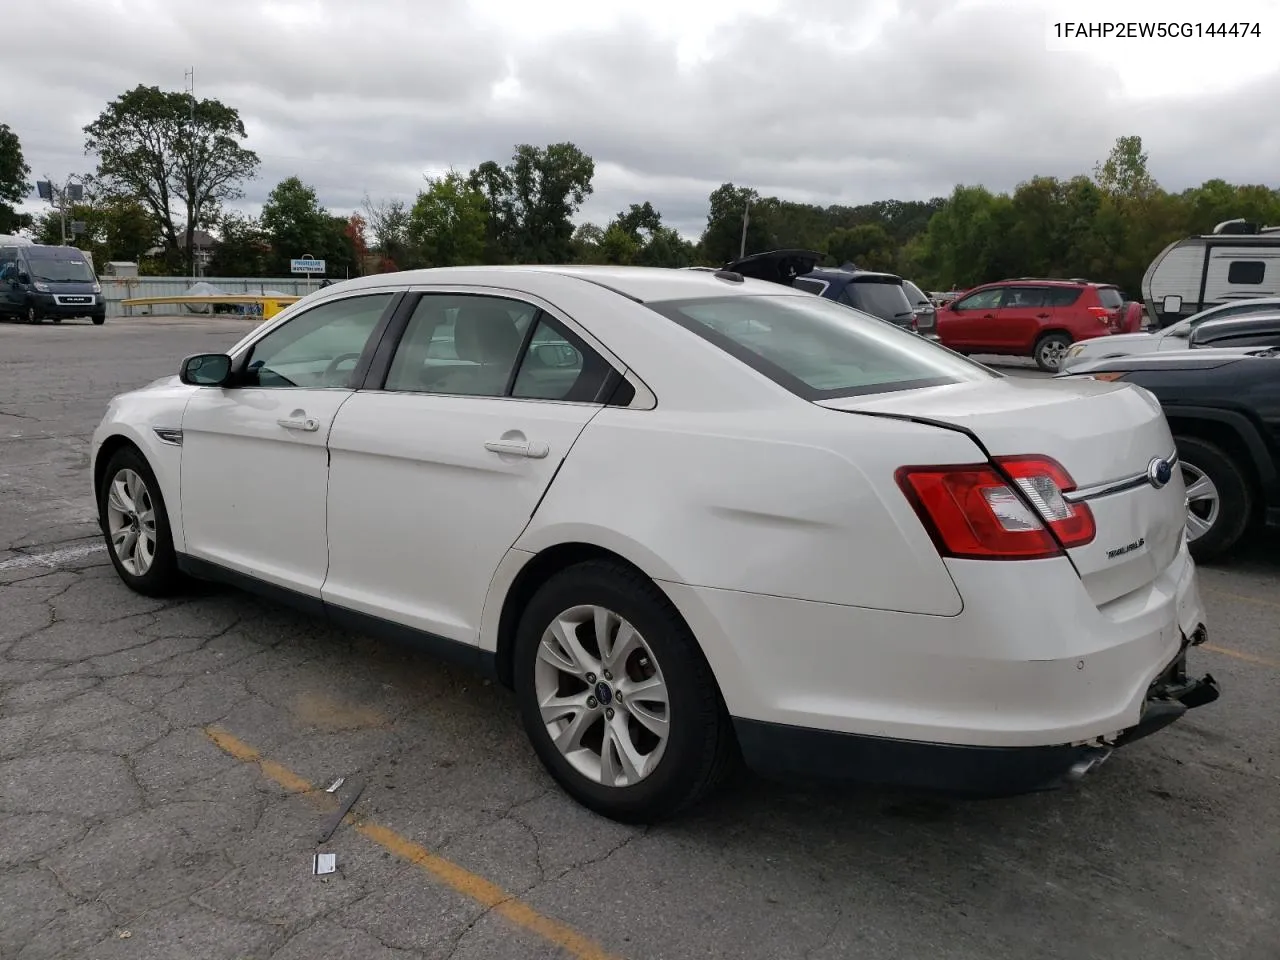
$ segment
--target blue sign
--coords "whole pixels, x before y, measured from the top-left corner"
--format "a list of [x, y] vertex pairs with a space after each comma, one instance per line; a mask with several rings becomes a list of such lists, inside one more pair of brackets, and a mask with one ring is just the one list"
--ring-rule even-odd
[[291, 260], [291, 272], [295, 274], [324, 274], [326, 271], [326, 261], [309, 258], [298, 258]]

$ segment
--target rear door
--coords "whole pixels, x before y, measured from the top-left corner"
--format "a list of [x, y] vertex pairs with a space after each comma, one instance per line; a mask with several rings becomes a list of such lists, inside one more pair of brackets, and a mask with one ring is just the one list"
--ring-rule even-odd
[[941, 342], [949, 347], [970, 352], [980, 352], [993, 347], [1000, 342], [998, 327], [998, 312], [1003, 294], [1003, 287], [991, 287], [976, 291], [949, 304], [938, 314], [936, 328]]
[[329, 438], [328, 510], [329, 570], [322, 594], [326, 603], [343, 610], [384, 617], [445, 639], [476, 645], [484, 597], [499, 562], [524, 529], [560, 465], [586, 424], [604, 406], [601, 397], [613, 369], [558, 317], [551, 316], [542, 305], [512, 294], [482, 291], [425, 292], [406, 307], [393, 330], [404, 329], [392, 356], [339, 411]]
[[1041, 331], [1047, 328], [1054, 316], [1054, 308], [1048, 305], [1048, 290], [1044, 287], [1025, 285], [1013, 285], [1005, 288], [995, 328], [999, 346], [1005, 352], [1029, 355]]

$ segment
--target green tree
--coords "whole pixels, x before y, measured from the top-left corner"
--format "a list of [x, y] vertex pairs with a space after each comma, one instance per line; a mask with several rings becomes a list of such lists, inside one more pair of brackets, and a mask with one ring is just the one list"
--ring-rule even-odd
[[[223, 203], [242, 197], [241, 184], [255, 173], [258, 163], [257, 154], [241, 145], [247, 134], [237, 110], [213, 99], [197, 100], [191, 95], [141, 85], [113, 100], [96, 120], [84, 127], [86, 152], [98, 156], [98, 174], [114, 192], [135, 197], [158, 221], [170, 257], [191, 266], [194, 230], [212, 225]], [[179, 244], [179, 222], [186, 242]]]
[[827, 254], [840, 265], [850, 261], [860, 268], [886, 271], [894, 269], [896, 257], [895, 246], [885, 228], [878, 223], [866, 223], [855, 226], [837, 229], [828, 236], [824, 244]]
[[291, 259], [305, 256], [326, 259], [327, 249], [332, 243], [330, 216], [320, 204], [315, 189], [293, 176], [281, 181], [269, 194], [262, 208], [261, 226], [270, 243], [272, 251], [267, 263], [267, 271], [273, 275], [284, 276], [289, 274]]
[[435, 267], [480, 264], [485, 258], [488, 221], [488, 202], [480, 189], [453, 169], [439, 178], [427, 178], [427, 189], [420, 192], [409, 214], [408, 234], [410, 243], [424, 264]]
[[759, 194], [753, 189], [724, 183], [710, 194], [708, 220], [700, 240], [698, 253], [701, 259], [710, 264], [720, 265], [738, 258], [743, 230], [743, 216], [747, 213], [746, 254], [763, 252], [773, 246], [770, 225], [771, 214], [775, 213], [776, 201], [772, 204], [762, 203]]
[[1118, 137], [1107, 159], [1095, 165], [1095, 180], [1105, 192], [1128, 198], [1142, 198], [1151, 196], [1158, 188], [1154, 179], [1148, 171], [1148, 155], [1142, 150], [1142, 140], [1138, 135]]
[[508, 248], [514, 260], [532, 263], [568, 262], [572, 257], [573, 216], [593, 190], [594, 161], [572, 143], [564, 142], [540, 148], [525, 144], [518, 145], [505, 173], [510, 185], [509, 208], [514, 215], [514, 228], [508, 241]]
[[377, 272], [390, 272], [415, 266], [408, 238], [409, 212], [405, 203], [397, 199], [385, 200], [376, 202], [366, 195], [363, 206], [367, 228], [373, 240], [373, 252], [378, 259]]
[[19, 138], [7, 124], [0, 123], [0, 234], [9, 234], [30, 225], [31, 217], [17, 212], [16, 207], [26, 199], [32, 188], [27, 179], [30, 169], [24, 158]]
[[223, 277], [263, 277], [270, 272], [268, 265], [272, 258], [271, 244], [258, 219], [237, 213], [228, 212], [223, 214], [217, 225], [218, 242], [213, 251], [209, 267], [209, 275]]

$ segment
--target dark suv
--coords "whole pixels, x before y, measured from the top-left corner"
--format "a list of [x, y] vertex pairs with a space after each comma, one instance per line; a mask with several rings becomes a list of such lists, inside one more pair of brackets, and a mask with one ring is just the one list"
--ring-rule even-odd
[[800, 250], [776, 250], [752, 255], [730, 262], [724, 269], [736, 272], [746, 277], [761, 279], [805, 290], [854, 308], [915, 332], [929, 332], [920, 330], [916, 312], [905, 290], [902, 278], [892, 274], [857, 269], [851, 263], [839, 268], [816, 267], [823, 255], [814, 251]]
[[1124, 297], [1116, 286], [1087, 281], [1022, 278], [991, 283], [972, 289], [937, 312], [937, 338], [946, 346], [961, 353], [1032, 357], [1043, 371], [1058, 372], [1071, 343], [1121, 332]]

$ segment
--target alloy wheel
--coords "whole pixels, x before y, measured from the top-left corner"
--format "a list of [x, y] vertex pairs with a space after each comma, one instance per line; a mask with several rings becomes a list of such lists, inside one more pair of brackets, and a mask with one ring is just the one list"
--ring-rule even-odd
[[642, 781], [658, 767], [669, 739], [670, 717], [667, 684], [651, 648], [635, 627], [616, 613], [599, 605], [583, 605], [564, 610], [545, 628], [538, 646], [533, 687], [544, 725], [553, 744], [576, 771], [589, 780], [607, 787], [630, 787]]
[[1060, 370], [1069, 346], [1058, 340], [1049, 340], [1040, 346], [1040, 358], [1043, 366], [1053, 371]]
[[135, 470], [125, 468], [118, 471], [109, 486], [106, 506], [108, 533], [112, 548], [122, 567], [131, 575], [141, 577], [147, 573], [155, 559], [157, 539], [155, 507], [145, 481]]
[[1205, 472], [1193, 465], [1182, 461], [1181, 466], [1187, 496], [1187, 515], [1186, 526], [1188, 542], [1193, 542], [1208, 533], [1217, 522], [1221, 511], [1221, 497], [1217, 487]]

